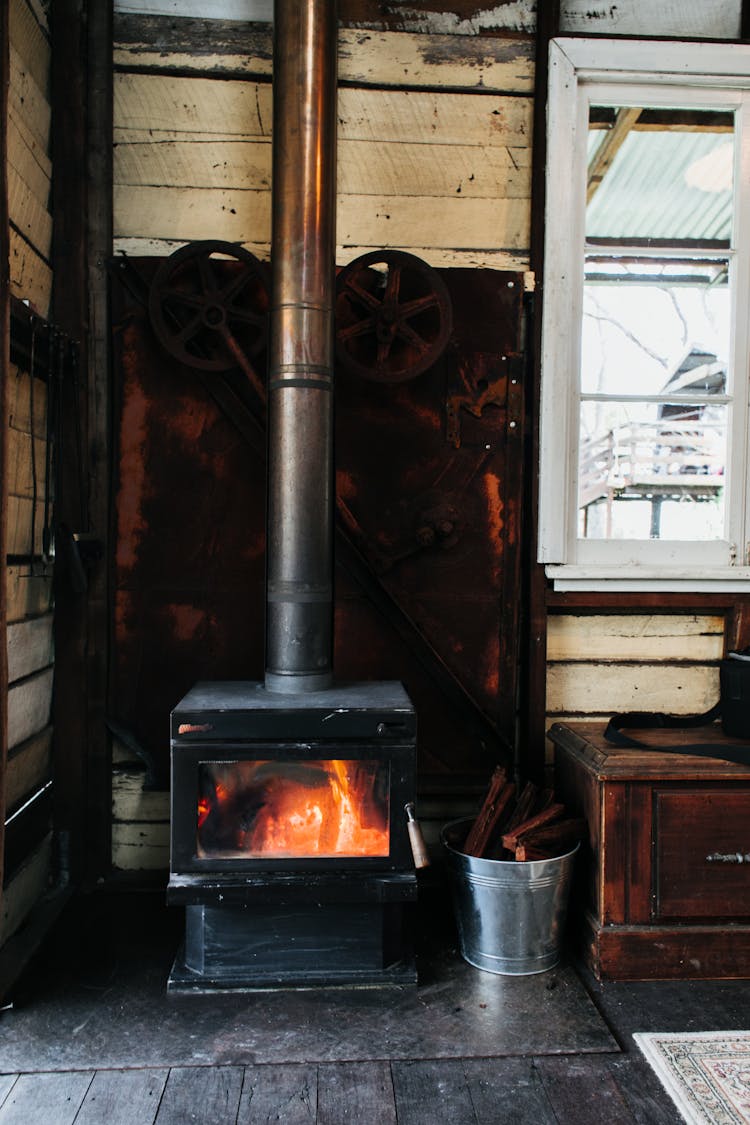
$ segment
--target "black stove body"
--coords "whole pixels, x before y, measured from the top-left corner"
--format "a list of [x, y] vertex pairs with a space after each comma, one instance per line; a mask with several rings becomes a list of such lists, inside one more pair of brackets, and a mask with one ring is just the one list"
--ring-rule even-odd
[[186, 937], [168, 982], [170, 992], [227, 991], [275, 987], [392, 985], [416, 982], [409, 916], [418, 892], [404, 806], [414, 801], [416, 769], [416, 715], [400, 682], [362, 683], [291, 695], [268, 691], [262, 683], [208, 682], [194, 686], [171, 715], [172, 778], [171, 861], [168, 902], [186, 907]]

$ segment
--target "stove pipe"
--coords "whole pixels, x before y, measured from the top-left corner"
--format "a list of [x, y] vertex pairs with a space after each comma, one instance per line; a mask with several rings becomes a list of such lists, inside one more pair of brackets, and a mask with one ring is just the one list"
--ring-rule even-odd
[[274, 0], [272, 282], [268, 396], [268, 469], [265, 687], [270, 691], [292, 693], [323, 690], [332, 684], [333, 590], [333, 384], [335, 265], [337, 36], [336, 0]]

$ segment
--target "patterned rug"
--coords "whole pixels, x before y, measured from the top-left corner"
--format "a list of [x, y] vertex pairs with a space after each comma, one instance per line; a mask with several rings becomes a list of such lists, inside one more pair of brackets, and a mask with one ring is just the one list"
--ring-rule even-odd
[[686, 1121], [691, 1125], [739, 1125], [750, 1122], [750, 1031], [696, 1033], [635, 1033], [634, 1039]]

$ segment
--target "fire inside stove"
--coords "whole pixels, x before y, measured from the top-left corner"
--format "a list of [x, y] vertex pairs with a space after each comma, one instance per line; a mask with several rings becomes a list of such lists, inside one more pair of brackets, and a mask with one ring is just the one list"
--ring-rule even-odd
[[201, 859], [388, 857], [390, 849], [389, 764], [383, 761], [324, 759], [316, 760], [262, 760], [200, 763], [198, 774], [200, 794], [197, 811], [197, 857]]

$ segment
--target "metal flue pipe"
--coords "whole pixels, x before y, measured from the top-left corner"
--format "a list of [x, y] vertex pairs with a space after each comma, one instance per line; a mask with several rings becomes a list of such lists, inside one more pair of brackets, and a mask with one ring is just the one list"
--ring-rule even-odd
[[332, 683], [333, 591], [333, 385], [335, 262], [337, 31], [336, 0], [274, 0], [272, 282], [268, 399], [268, 452], [266, 666], [265, 687], [272, 691], [290, 693], [322, 690]]

